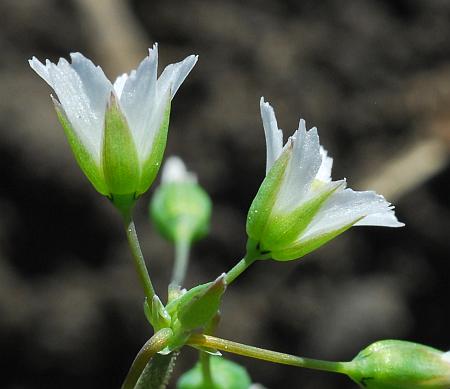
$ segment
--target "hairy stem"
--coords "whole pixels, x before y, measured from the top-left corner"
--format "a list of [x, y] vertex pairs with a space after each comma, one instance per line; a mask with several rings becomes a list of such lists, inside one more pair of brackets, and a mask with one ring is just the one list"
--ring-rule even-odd
[[163, 349], [167, 344], [173, 334], [172, 330], [168, 328], [164, 328], [154, 334], [144, 345], [138, 353], [133, 362], [122, 386], [122, 389], [134, 389], [144, 369], [149, 361], [155, 354]]
[[176, 359], [179, 354], [179, 351], [173, 351], [172, 353], [165, 355], [155, 354], [147, 364], [140, 377], [135, 388], [136, 389], [165, 389], [169, 383], [170, 377], [173, 371]]
[[305, 368], [345, 374], [348, 368], [348, 362], [334, 362], [300, 357], [264, 349], [246, 345], [207, 335], [201, 334], [194, 334], [189, 338], [187, 343], [188, 345], [206, 347], [266, 361], [282, 364]]

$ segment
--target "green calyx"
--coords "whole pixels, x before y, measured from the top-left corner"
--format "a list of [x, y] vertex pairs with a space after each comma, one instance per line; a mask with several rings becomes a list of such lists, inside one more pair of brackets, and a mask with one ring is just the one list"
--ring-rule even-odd
[[140, 177], [140, 166], [139, 159], [132, 133], [129, 127], [126, 119], [121, 110], [113, 93], [112, 93], [106, 110], [105, 117], [102, 157], [102, 161], [105, 180], [108, 190], [112, 197], [117, 196], [129, 195], [135, 193]]
[[206, 235], [209, 227], [212, 206], [211, 201], [207, 193], [195, 182], [171, 182], [162, 184], [156, 191], [150, 203], [150, 215], [155, 225], [161, 234], [167, 239], [173, 242], [182, 241], [192, 241], [197, 240]]
[[222, 357], [210, 357], [211, 379], [213, 383], [204, 381], [201, 364], [197, 363], [194, 367], [181, 376], [177, 384], [177, 389], [248, 389], [252, 383], [249, 375], [245, 368], [232, 361], [227, 360]]
[[348, 365], [347, 374], [362, 387], [372, 389], [448, 389], [450, 385], [450, 361], [445, 357], [443, 352], [430, 347], [410, 342], [397, 340], [382, 340], [371, 345], [359, 353]]
[[100, 153], [100, 162], [96, 158], [81, 140], [72, 126], [59, 102], [53, 99], [58, 118], [61, 123], [71, 148], [79, 165], [97, 191], [103, 195], [107, 196], [118, 209], [123, 213], [129, 212], [138, 197], [146, 191], [153, 182], [159, 170], [166, 144], [170, 113], [170, 94], [164, 103], [167, 107], [164, 114], [159, 128], [154, 137], [151, 150], [146, 159], [141, 161], [131, 130], [114, 93], [111, 93], [106, 109], [104, 122], [103, 137]]
[[62, 126], [70, 146], [78, 164], [96, 190], [103, 195], [108, 195], [109, 193], [104, 177], [103, 171], [97, 163], [92, 155], [80, 140], [69, 121], [60, 103], [52, 97], [52, 98], [58, 118]]
[[281, 261], [286, 261], [296, 259], [314, 250], [348, 228], [354, 223], [338, 231], [326, 234], [304, 244], [299, 238], [311, 222], [322, 206], [329, 198], [342, 184], [330, 185], [322, 183], [316, 183], [315, 194], [311, 199], [292, 210], [279, 210], [275, 208], [276, 200], [282, 184], [292, 151], [288, 146], [275, 163], [264, 180], [250, 208], [247, 219], [247, 234], [249, 238], [246, 252], [252, 251], [257, 253], [252, 255], [261, 258], [270, 258]]
[[352, 222], [345, 226], [337, 230], [317, 236], [315, 238], [304, 241], [300, 240], [295, 242], [290, 246], [286, 247], [281, 250], [272, 252], [271, 256], [274, 260], [281, 261], [288, 261], [300, 258], [313, 251], [317, 249], [329, 241], [333, 239], [353, 226], [359, 219], [354, 222]]
[[321, 207], [338, 187], [332, 187], [327, 190], [320, 192], [310, 200], [302, 204], [292, 211], [288, 213], [281, 211], [277, 213], [273, 211], [264, 231], [261, 238], [260, 246], [263, 251], [269, 251], [276, 254], [281, 253], [287, 248], [294, 244], [300, 235], [307, 227], [310, 223]]
[[268, 222], [280, 188], [283, 181], [285, 171], [292, 151], [288, 148], [282, 153], [268, 173], [260, 187], [250, 207], [247, 218], [246, 230], [248, 237], [257, 242], [260, 242], [264, 231]]

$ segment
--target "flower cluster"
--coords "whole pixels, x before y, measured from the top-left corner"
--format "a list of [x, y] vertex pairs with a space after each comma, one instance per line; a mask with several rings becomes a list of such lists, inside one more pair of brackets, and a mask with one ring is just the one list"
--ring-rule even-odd
[[[372, 191], [355, 191], [346, 187], [346, 179], [332, 181], [331, 174], [333, 161], [320, 143], [316, 127], [307, 131], [305, 121], [300, 119], [298, 128], [285, 144], [272, 107], [261, 98], [260, 107], [267, 148], [266, 175], [249, 209], [246, 227], [248, 237], [247, 255], [230, 270], [212, 281], [187, 290], [182, 288], [186, 272], [191, 244], [207, 234], [211, 213], [211, 199], [178, 157], [168, 158], [163, 171], [161, 183], [152, 198], [149, 211], [157, 230], [175, 246], [175, 264], [165, 306], [156, 293], [147, 270], [131, 215], [135, 200], [149, 189], [161, 166], [166, 144], [172, 100], [181, 85], [196, 63], [198, 56], [191, 55], [180, 62], [168, 66], [157, 77], [158, 47], [154, 45], [137, 69], [122, 75], [112, 84], [100, 68], [79, 53], [71, 53], [71, 63], [61, 58], [56, 65], [48, 60], [43, 64], [33, 56], [29, 64], [53, 89], [57, 97], [52, 99], [71, 148], [81, 169], [98, 192], [108, 197], [124, 216], [125, 228], [137, 272], [145, 293], [144, 312], [155, 333], [138, 354], [122, 387], [128, 389], [139, 387], [164, 387], [177, 350], [186, 345], [199, 348], [202, 362], [181, 377], [179, 389], [247, 389], [251, 383], [248, 373], [238, 365], [219, 358], [209, 359], [209, 354], [218, 354], [220, 350], [286, 364], [344, 373], [365, 387], [377, 389], [447, 388], [450, 382], [449, 354], [420, 345], [397, 341], [378, 342], [365, 349], [351, 362], [329, 362], [291, 356], [212, 337], [220, 318], [219, 311], [223, 295], [233, 280], [258, 259], [291, 260], [304, 256], [353, 226], [375, 226], [400, 227], [405, 225], [397, 220], [393, 206], [382, 196]], [[155, 361], [154, 377], [142, 372], [150, 358]], [[153, 382], [147, 386], [139, 384], [141, 379]], [[167, 358], [158, 368], [158, 358]]]

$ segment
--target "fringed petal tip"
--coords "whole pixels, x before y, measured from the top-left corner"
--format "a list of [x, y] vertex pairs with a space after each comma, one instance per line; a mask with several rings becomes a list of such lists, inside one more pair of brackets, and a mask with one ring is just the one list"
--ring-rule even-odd
[[274, 110], [269, 103], [264, 101], [264, 97], [261, 97], [260, 102], [260, 111], [264, 129], [266, 141], [267, 154], [266, 163], [266, 174], [267, 174], [277, 159], [278, 159], [282, 152], [283, 146], [283, 134], [282, 130], [278, 128], [278, 126]]
[[[367, 213], [362, 219], [355, 223], [355, 226], [377, 226], [397, 228], [405, 226], [405, 223], [399, 221], [396, 216], [394, 210], [395, 206], [388, 202], [383, 195], [378, 194], [373, 191], [368, 191], [366, 192], [354, 192], [357, 193], [365, 193], [369, 194], [373, 197], [372, 201], [368, 201], [368, 205], [367, 206], [369, 209]], [[372, 207], [371, 209], [368, 207]]]
[[333, 158], [329, 157], [328, 154], [327, 150], [322, 147], [324, 146], [320, 146], [320, 152], [322, 159], [321, 165], [317, 174], [316, 179], [326, 182], [330, 182], [331, 180], [331, 175], [333, 163]]

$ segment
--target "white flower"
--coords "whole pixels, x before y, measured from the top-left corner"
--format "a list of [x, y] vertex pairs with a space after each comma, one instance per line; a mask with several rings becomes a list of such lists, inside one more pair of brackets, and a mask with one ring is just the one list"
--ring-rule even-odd
[[165, 147], [170, 110], [170, 101], [197, 61], [197, 56], [191, 55], [181, 62], [167, 66], [158, 79], [157, 75], [158, 49], [156, 43], [137, 69], [128, 74], [123, 74], [112, 84], [106, 77], [101, 68], [79, 53], [70, 53], [71, 63], [62, 58], [55, 64], [46, 59], [45, 65], [34, 57], [29, 61], [30, 65], [54, 90], [59, 100], [54, 103], [70, 144], [80, 166], [94, 186], [99, 192], [110, 197], [131, 196], [136, 197], [145, 192], [153, 181], [159, 168]]
[[404, 225], [397, 220], [392, 205], [381, 196], [372, 191], [357, 192], [346, 187], [346, 180], [331, 181], [332, 159], [320, 144], [316, 127], [306, 132], [305, 121], [300, 119], [299, 128], [283, 147], [283, 133], [278, 127], [273, 108], [261, 97], [260, 108], [266, 138], [267, 152], [266, 177], [250, 209], [247, 222], [247, 232], [259, 253], [277, 260], [291, 260], [302, 256], [315, 249], [352, 226], [370, 225], [375, 226], [400, 227]]

